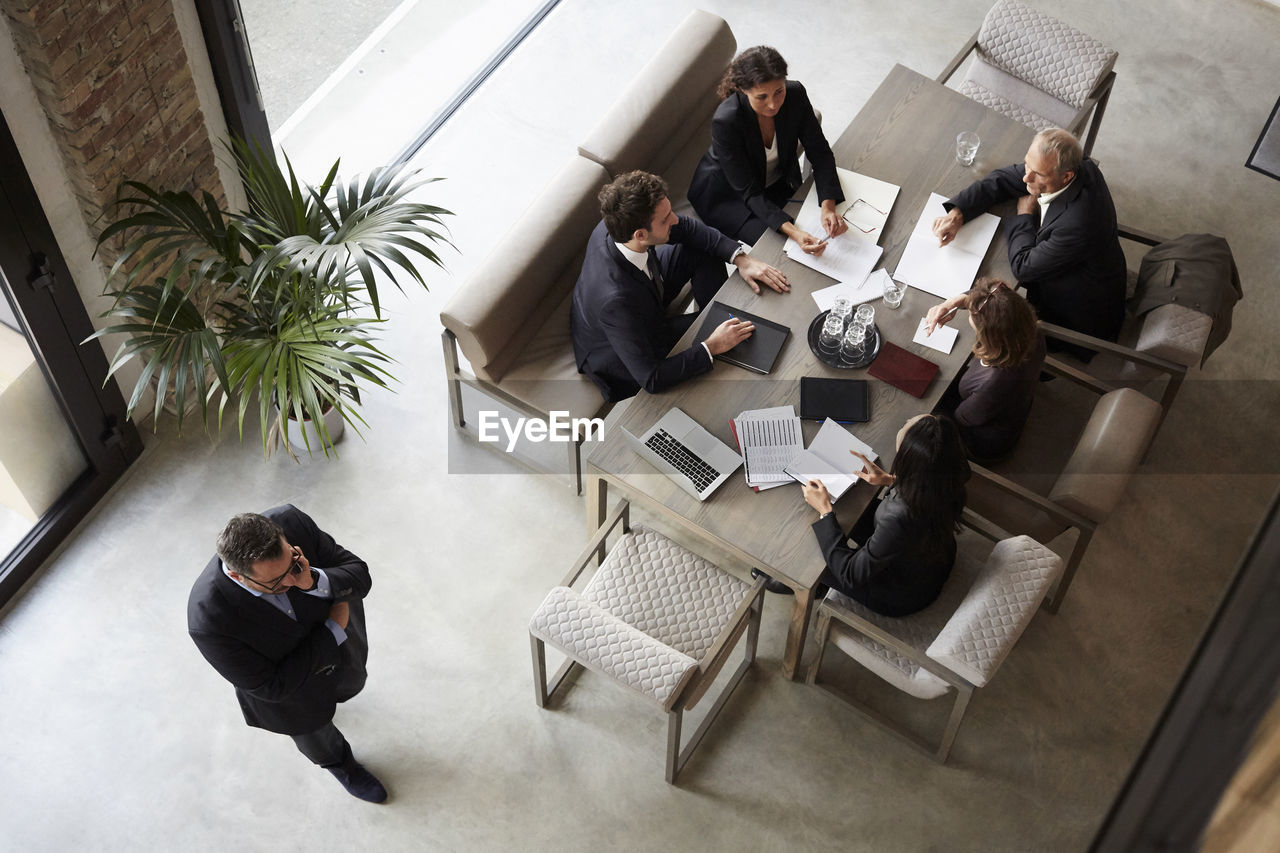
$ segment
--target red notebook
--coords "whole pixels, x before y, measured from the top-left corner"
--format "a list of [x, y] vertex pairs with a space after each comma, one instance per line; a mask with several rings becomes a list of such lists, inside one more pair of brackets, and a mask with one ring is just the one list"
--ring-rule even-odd
[[939, 370], [939, 366], [892, 343], [885, 341], [878, 356], [868, 369], [869, 374], [918, 398], [923, 397], [930, 383]]

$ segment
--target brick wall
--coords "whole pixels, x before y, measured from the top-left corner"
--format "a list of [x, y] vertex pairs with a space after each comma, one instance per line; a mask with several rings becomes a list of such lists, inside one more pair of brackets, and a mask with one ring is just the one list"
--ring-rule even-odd
[[215, 147], [202, 114], [171, 0], [0, 0], [0, 10], [8, 18], [18, 51], [35, 88], [87, 226], [95, 236], [106, 222], [119, 185], [124, 180], [139, 180], [165, 190], [207, 189], [222, 203], [224, 195], [214, 160]]

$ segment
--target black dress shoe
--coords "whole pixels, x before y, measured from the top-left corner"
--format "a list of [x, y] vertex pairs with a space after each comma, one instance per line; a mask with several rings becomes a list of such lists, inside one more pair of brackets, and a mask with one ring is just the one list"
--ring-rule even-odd
[[386, 801], [388, 794], [385, 788], [379, 780], [362, 765], [358, 763], [352, 763], [345, 766], [327, 768], [351, 795], [359, 799], [373, 803], [382, 803]]
[[766, 591], [778, 594], [791, 595], [795, 592], [789, 587], [781, 582], [774, 579], [757, 568], [752, 568], [751, 573], [751, 577], [755, 579], [763, 577], [765, 581], [764, 587]]

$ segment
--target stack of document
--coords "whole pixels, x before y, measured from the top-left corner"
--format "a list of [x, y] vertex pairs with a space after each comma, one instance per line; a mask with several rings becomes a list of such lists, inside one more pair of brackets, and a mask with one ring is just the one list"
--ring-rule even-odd
[[792, 478], [784, 470], [796, 453], [803, 451], [803, 438], [800, 419], [796, 416], [793, 405], [766, 409], [744, 411], [730, 422], [744, 459], [744, 470], [747, 484], [758, 491], [792, 482]]
[[863, 466], [858, 458], [850, 454], [849, 450], [857, 450], [873, 462], [878, 458], [871, 448], [829, 417], [823, 424], [808, 449], [796, 454], [786, 468], [786, 473], [800, 483], [806, 483], [811, 480], [819, 480], [825, 485], [834, 502], [859, 480], [853, 472], [862, 470]]

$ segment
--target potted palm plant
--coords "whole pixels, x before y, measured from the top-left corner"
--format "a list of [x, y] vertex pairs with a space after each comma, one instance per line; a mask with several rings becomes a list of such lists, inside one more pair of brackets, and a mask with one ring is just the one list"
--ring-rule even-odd
[[179, 433], [185, 415], [198, 409], [207, 429], [211, 407], [216, 403], [219, 430], [227, 404], [232, 404], [241, 438], [248, 409], [256, 401], [265, 454], [280, 440], [296, 459], [287, 425], [290, 420], [303, 427], [300, 438], [309, 452], [314, 438], [327, 458], [344, 422], [360, 432], [360, 385], [385, 387], [395, 379], [387, 369], [392, 360], [375, 345], [373, 333], [383, 320], [378, 277], [403, 290], [398, 274], [427, 287], [413, 257], [443, 266], [436, 249], [451, 242], [441, 233], [447, 210], [408, 199], [410, 193], [431, 181], [391, 166], [346, 183], [337, 177], [338, 161], [319, 186], [299, 182], [286, 157], [283, 169], [271, 152], [235, 139], [229, 146], [248, 194], [246, 212], [224, 212], [210, 193], [160, 191], [136, 180], [122, 184], [117, 203], [126, 213], [103, 230], [97, 246], [119, 237], [123, 244], [108, 277], [111, 323], [90, 339], [122, 332], [128, 336], [111, 361], [110, 375], [135, 357], [144, 363], [128, 404], [130, 415], [154, 382], [157, 421], [166, 398], [175, 404]]

